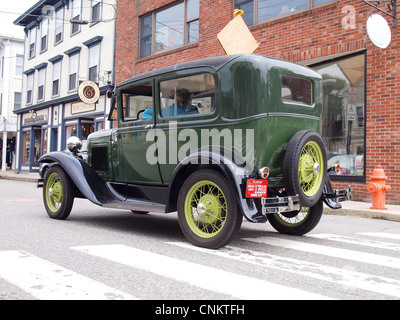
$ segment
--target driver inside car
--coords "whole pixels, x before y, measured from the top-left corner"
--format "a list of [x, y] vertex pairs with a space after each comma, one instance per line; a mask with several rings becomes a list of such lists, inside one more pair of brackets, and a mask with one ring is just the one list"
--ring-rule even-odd
[[[171, 117], [180, 115], [185, 114], [195, 114], [199, 113], [197, 107], [190, 104], [191, 98], [191, 92], [187, 89], [183, 88], [176, 91], [176, 103], [168, 107], [161, 110], [161, 117]], [[147, 108], [143, 114], [142, 118], [143, 120], [152, 119], [153, 115], [153, 108]]]

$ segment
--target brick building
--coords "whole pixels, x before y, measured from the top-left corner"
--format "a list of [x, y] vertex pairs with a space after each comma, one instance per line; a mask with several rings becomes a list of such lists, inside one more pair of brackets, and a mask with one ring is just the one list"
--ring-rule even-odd
[[[176, 0], [139, 1], [118, 0], [116, 43], [116, 84], [141, 73], [168, 65], [207, 57], [225, 54], [215, 37], [233, 17], [233, 10], [238, 7], [245, 11], [243, 17], [260, 46], [257, 53], [293, 61], [312, 68], [321, 73], [324, 81], [324, 92], [323, 137], [328, 150], [328, 164], [340, 163], [341, 168], [337, 175], [331, 177], [336, 187], [352, 184], [355, 199], [369, 201], [371, 196], [366, 189], [375, 166], [381, 163], [389, 180], [385, 181], [393, 188], [386, 195], [387, 203], [400, 203], [400, 81], [400, 42], [398, 28], [394, 27], [394, 19], [381, 13], [388, 22], [392, 32], [392, 43], [385, 49], [380, 49], [372, 43], [367, 34], [366, 23], [371, 14], [380, 13], [362, 1], [334, 0], [300, 0], [286, 1], [264, 0]], [[387, 10], [387, 1], [379, 3], [382, 9]]]

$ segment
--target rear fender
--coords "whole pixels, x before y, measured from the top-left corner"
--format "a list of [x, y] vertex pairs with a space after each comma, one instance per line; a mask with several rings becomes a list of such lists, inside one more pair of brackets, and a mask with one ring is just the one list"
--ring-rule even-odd
[[39, 163], [56, 163], [61, 166], [71, 179], [82, 194], [85, 197], [96, 205], [100, 205], [117, 200], [107, 187], [105, 182], [87, 163], [82, 160], [77, 158], [70, 154], [63, 152], [52, 152], [43, 156], [39, 159]]

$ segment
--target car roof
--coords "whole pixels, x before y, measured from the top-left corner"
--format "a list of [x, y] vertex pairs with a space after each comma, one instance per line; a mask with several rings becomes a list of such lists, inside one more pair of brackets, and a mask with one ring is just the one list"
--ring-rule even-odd
[[133, 77], [117, 85], [117, 87], [123, 86], [128, 83], [155, 76], [170, 72], [182, 70], [190, 68], [203, 67], [210, 67], [216, 70], [220, 69], [228, 63], [233, 60], [241, 56], [242, 55], [228, 55], [224, 56], [220, 56], [200, 59], [173, 65], [150, 71]]
[[310, 69], [296, 64], [292, 62], [287, 61], [271, 57], [269, 57], [257, 54], [239, 54], [235, 55], [228, 55], [205, 58], [182, 63], [169, 66], [157, 69], [144, 73], [135, 76], [125, 81], [118, 84], [117, 87], [122, 87], [135, 81], [139, 81], [148, 78], [171, 72], [192, 68], [201, 67], [208, 67], [212, 68], [217, 71], [224, 67], [225, 65], [234, 60], [240, 58], [251, 61], [262, 58], [268, 61], [273, 65], [277, 66], [280, 65], [287, 67], [291, 66], [300, 71], [301, 69], [303, 74], [305, 70], [307, 74], [311, 71], [311, 73], [307, 76], [318, 76], [320, 75]]

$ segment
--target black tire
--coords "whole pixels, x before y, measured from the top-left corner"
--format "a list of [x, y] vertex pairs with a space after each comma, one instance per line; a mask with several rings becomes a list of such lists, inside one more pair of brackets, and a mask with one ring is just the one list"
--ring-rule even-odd
[[74, 199], [73, 183], [69, 176], [65, 172], [59, 165], [55, 165], [50, 167], [46, 173], [43, 186], [43, 197], [44, 205], [48, 215], [52, 218], [59, 220], [63, 220], [67, 219], [71, 211], [73, 205]]
[[226, 245], [234, 238], [241, 226], [243, 216], [238, 208], [235, 193], [231, 188], [227, 180], [218, 172], [211, 170], [201, 170], [190, 175], [184, 183], [179, 193], [178, 200], [178, 218], [181, 229], [188, 241], [197, 246], [213, 249], [217, 249]]
[[298, 194], [300, 198], [300, 203], [302, 207], [312, 207], [317, 204], [321, 197], [326, 180], [327, 172], [327, 159], [325, 146], [321, 138], [315, 131], [303, 130], [296, 133], [290, 140], [285, 153], [283, 168], [283, 181], [288, 195], [294, 195]]
[[286, 213], [277, 213], [268, 215], [268, 219], [273, 228], [279, 232], [284, 234], [300, 236], [305, 234], [313, 230], [320, 220], [323, 212], [323, 201], [319, 200], [313, 207], [309, 208], [303, 208], [299, 211], [295, 211]]

